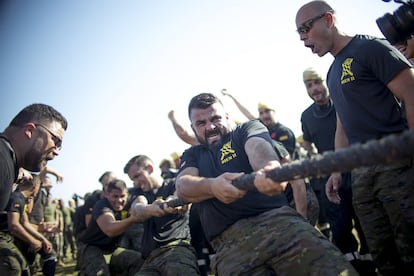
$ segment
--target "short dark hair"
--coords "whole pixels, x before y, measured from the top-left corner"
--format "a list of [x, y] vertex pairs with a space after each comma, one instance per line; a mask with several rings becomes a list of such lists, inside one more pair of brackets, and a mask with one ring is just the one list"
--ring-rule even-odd
[[35, 103], [25, 107], [19, 112], [11, 121], [9, 126], [14, 126], [21, 127], [30, 122], [46, 124], [47, 125], [55, 121], [59, 122], [64, 130], [67, 130], [68, 123], [65, 117], [59, 112], [51, 106], [44, 104], [39, 103]]
[[193, 97], [190, 102], [188, 108], [188, 115], [191, 120], [191, 113], [192, 109], [206, 109], [212, 105], [216, 103], [218, 103], [222, 104], [221, 100], [216, 96], [214, 94], [208, 93], [202, 93]]
[[114, 190], [121, 190], [119, 191], [127, 190], [127, 188], [126, 184], [123, 180], [119, 179], [116, 179], [109, 182], [107, 188], [107, 193], [111, 193]]
[[34, 188], [35, 186], [39, 186], [39, 188], [41, 184], [41, 180], [39, 176], [35, 174], [32, 174], [32, 179], [24, 178], [20, 180], [17, 181], [18, 186], [17, 187], [17, 188], [19, 191], [30, 190]]
[[137, 155], [133, 157], [132, 157], [127, 163], [124, 168], [124, 173], [127, 174], [131, 166], [135, 164], [136, 165], [141, 168], [146, 166], [149, 163], [153, 163], [151, 159], [148, 156], [144, 155]]
[[105, 172], [99, 177], [98, 181], [101, 182], [102, 182], [105, 177], [108, 177], [112, 174], [114, 173], [111, 171], [107, 171]]

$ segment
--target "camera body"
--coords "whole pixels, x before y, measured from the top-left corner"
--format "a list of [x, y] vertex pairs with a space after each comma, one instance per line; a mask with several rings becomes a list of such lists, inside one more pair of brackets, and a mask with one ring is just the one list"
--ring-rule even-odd
[[414, 0], [404, 1], [399, 1], [395, 0], [394, 2], [404, 4], [392, 13], [394, 14], [388, 13], [381, 17], [376, 20], [377, 25], [387, 40], [393, 45], [404, 42], [411, 37], [414, 33]]

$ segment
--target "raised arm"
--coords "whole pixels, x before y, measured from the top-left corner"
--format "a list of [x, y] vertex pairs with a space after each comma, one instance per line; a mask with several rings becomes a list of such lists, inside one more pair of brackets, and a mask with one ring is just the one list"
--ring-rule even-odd
[[229, 93], [228, 93], [226, 89], [222, 89], [221, 92], [224, 96], [227, 96], [231, 98], [234, 102], [243, 115], [249, 119], [250, 120], [256, 119], [258, 117], [256, 116], [255, 116], [243, 105], [232, 95]]
[[54, 169], [50, 167], [46, 167], [39, 173], [39, 177], [43, 180], [46, 175], [46, 174], [50, 174], [55, 176], [56, 178], [56, 182], [59, 183], [63, 182], [63, 177], [59, 172]]
[[184, 128], [180, 122], [178, 122], [175, 116], [174, 110], [171, 110], [168, 114], [168, 118], [169, 118], [178, 137], [183, 141], [188, 144], [193, 145], [198, 145], [199, 143], [195, 135], [191, 134]]

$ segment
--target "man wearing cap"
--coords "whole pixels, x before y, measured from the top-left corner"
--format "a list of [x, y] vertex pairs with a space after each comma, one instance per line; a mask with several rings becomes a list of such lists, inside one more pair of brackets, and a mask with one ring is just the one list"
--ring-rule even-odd
[[[296, 140], [295, 136], [292, 130], [286, 126], [280, 123], [276, 118], [275, 113], [275, 109], [272, 107], [263, 103], [258, 103], [259, 120], [266, 126], [270, 134], [272, 139], [282, 143], [289, 153], [292, 158], [295, 156]], [[250, 120], [258, 119], [232, 95], [228, 93], [226, 89], [222, 89], [222, 94], [231, 98], [242, 113]]]
[[[211, 261], [212, 273], [218, 275], [358, 275], [336, 247], [289, 206], [283, 191], [287, 182], [277, 182], [265, 177], [265, 171], [281, 167], [269, 134], [265, 126], [256, 119], [237, 125], [229, 116], [219, 98], [211, 93], [202, 93], [193, 97], [187, 110], [194, 132], [201, 145], [189, 147], [182, 155], [182, 166], [176, 180], [177, 196], [185, 202], [191, 202], [199, 208], [201, 222], [208, 238], [216, 253]], [[249, 174], [256, 171], [254, 182], [256, 189], [245, 191], [234, 186], [232, 182], [244, 173]]]
[[[296, 139], [292, 130], [276, 120], [275, 109], [272, 107], [263, 103], [259, 102], [258, 105], [259, 119], [261, 123], [265, 125], [269, 132], [271, 139], [282, 144], [289, 154], [287, 160], [297, 159], [297, 155], [295, 151], [296, 147]], [[315, 222], [312, 218], [316, 216], [319, 211], [319, 207], [316, 202], [315, 196], [309, 184], [303, 185], [303, 179], [300, 184], [295, 181], [290, 181], [285, 190], [287, 196], [291, 206], [295, 208], [301, 214], [309, 219], [311, 223]], [[222, 89], [222, 94], [231, 98], [239, 109], [249, 120], [258, 119], [247, 110], [234, 96], [228, 93], [226, 89]], [[280, 153], [280, 147], [275, 146], [276, 151]], [[279, 156], [283, 158], [287, 156]]]
[[[332, 238], [333, 243], [345, 254], [347, 258], [362, 275], [375, 275], [371, 259], [362, 230], [360, 226], [352, 205], [351, 176], [349, 172], [342, 174], [342, 184], [340, 192], [342, 200], [339, 205], [329, 201], [325, 192], [325, 187], [328, 177], [315, 178], [311, 179], [312, 186], [319, 201], [320, 209], [318, 228], [326, 235]], [[308, 95], [314, 101], [302, 114], [301, 119], [303, 135], [303, 146], [307, 151], [309, 157], [329, 151], [334, 150], [334, 145], [336, 125], [336, 112], [323, 78], [314, 68], [307, 68], [303, 73], [303, 79]], [[355, 225], [361, 245], [360, 254], [358, 251], [358, 242], [352, 232], [354, 219]]]
[[[335, 150], [339, 150], [353, 145], [414, 129], [414, 70], [408, 60], [394, 47], [384, 39], [364, 34], [349, 36], [339, 28], [336, 11], [325, 1], [312, 1], [301, 6], [296, 14], [295, 22], [300, 41], [315, 54], [321, 57], [329, 53], [334, 58], [327, 75], [327, 82], [337, 114], [337, 125], [335, 135]], [[352, 169], [353, 206], [366, 235], [368, 246], [380, 275], [414, 275], [414, 170], [412, 157], [385, 164], [379, 164]], [[326, 187], [327, 196], [333, 203], [341, 201], [339, 193], [342, 177], [340, 173], [333, 172], [327, 182]]]

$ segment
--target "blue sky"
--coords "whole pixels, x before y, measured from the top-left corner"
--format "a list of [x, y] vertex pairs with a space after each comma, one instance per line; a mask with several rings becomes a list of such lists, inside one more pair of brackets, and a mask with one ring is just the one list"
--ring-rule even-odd
[[[332, 60], [331, 56], [317, 57], [299, 41], [294, 22], [297, 9], [308, 1], [292, 0], [286, 1], [264, 0], [153, 0], [130, 0], [116, 1], [104, 0], [10, 1], [0, 3], [0, 130], [4, 129], [15, 114], [25, 106], [35, 102], [48, 103], [63, 113], [69, 122], [60, 156], [48, 164], [64, 175], [64, 183], [55, 185], [52, 191], [54, 196], [69, 199], [75, 192], [81, 195], [99, 188], [98, 178], [105, 170], [112, 170], [130, 186], [131, 182], [122, 171], [124, 164], [135, 154], [147, 154], [157, 163], [173, 152], [181, 152], [188, 146], [177, 138], [167, 117], [168, 111], [172, 109], [188, 128], [187, 105], [191, 97], [201, 92], [219, 93], [224, 87], [255, 113], [258, 102], [266, 102], [274, 106], [280, 121], [300, 135], [300, 114], [311, 102], [307, 95], [301, 79], [302, 70], [312, 65], [325, 74]], [[377, 18], [398, 8], [398, 4], [374, 0], [331, 0], [331, 4], [339, 15], [339, 23], [348, 34], [363, 33], [382, 36], [375, 22]], [[246, 120], [227, 98], [223, 98], [230, 114], [240, 121]]]

